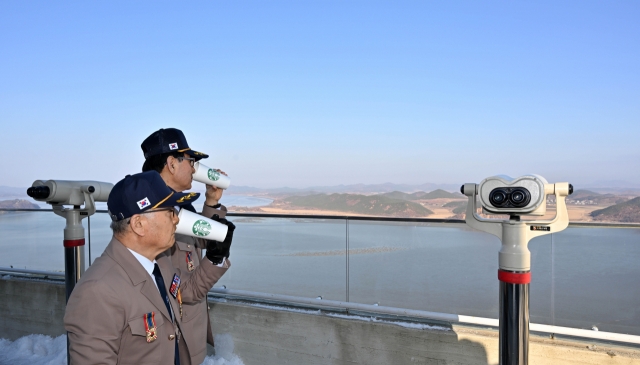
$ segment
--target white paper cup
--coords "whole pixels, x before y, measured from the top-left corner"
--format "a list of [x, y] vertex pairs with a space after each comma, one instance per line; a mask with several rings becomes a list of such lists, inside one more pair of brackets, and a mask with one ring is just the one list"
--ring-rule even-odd
[[213, 220], [192, 212], [185, 209], [181, 209], [178, 216], [180, 220], [176, 228], [176, 234], [181, 234], [199, 238], [218, 241], [224, 241], [228, 230], [227, 225], [217, 222]]
[[193, 175], [193, 180], [206, 184], [215, 186], [222, 189], [227, 189], [230, 185], [230, 178], [218, 172], [214, 169], [208, 167], [200, 162], [197, 162], [193, 165], [196, 171]]

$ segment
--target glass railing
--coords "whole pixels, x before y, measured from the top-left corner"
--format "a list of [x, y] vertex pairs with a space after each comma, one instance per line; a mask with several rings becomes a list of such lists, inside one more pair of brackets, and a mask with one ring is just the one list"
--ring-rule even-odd
[[236, 225], [230, 259], [232, 267], [219, 282], [217, 286], [225, 285], [230, 288], [269, 293], [316, 298], [321, 295], [324, 299], [346, 301], [345, 220], [336, 219], [296, 219], [229, 217]]
[[[341, 217], [268, 217], [246, 214], [235, 214], [229, 217], [237, 226], [231, 251], [232, 268], [215, 286], [248, 291], [369, 304], [392, 307], [493, 318], [498, 315], [498, 282], [497, 277], [499, 241], [496, 237], [470, 229], [460, 221], [447, 222], [422, 219], [400, 219]], [[601, 331], [640, 335], [640, 318], [637, 314], [640, 292], [637, 280], [640, 275], [640, 225], [626, 227], [579, 224], [570, 226], [566, 231], [533, 239], [528, 246], [532, 256], [531, 321], [535, 323], [586, 329], [596, 327]], [[63, 219], [48, 211], [0, 212], [0, 266], [49, 271], [61, 271], [65, 268], [62, 241]], [[82, 222], [87, 229], [86, 265], [99, 257], [111, 238], [108, 214], [97, 213]]]

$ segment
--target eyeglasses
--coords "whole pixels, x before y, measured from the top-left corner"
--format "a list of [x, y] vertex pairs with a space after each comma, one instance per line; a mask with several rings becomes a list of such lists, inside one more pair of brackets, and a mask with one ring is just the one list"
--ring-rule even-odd
[[[169, 208], [164, 208], [148, 210], [137, 214], [141, 215], [144, 214], [159, 212], [164, 211], [170, 211], [171, 213], [171, 218], [178, 215], [180, 213], [179, 212], [178, 208], [174, 207], [167, 207]], [[127, 218], [126, 220], [126, 224], [129, 224], [131, 218]]]
[[164, 211], [170, 211], [171, 213], [171, 218], [178, 215], [179, 212], [177, 208], [173, 207], [167, 207], [169, 208], [164, 208], [149, 210], [140, 213], [138, 214], [143, 214], [159, 212]]
[[196, 161], [195, 158], [183, 157], [177, 157], [178, 162], [182, 162], [184, 160], [188, 160], [191, 167], [194, 167], [195, 161]]

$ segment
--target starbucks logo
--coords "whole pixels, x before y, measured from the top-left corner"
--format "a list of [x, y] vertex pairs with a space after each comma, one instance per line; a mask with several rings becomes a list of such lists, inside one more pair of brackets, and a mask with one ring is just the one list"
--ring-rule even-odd
[[217, 181], [219, 179], [220, 175], [221, 174], [217, 171], [213, 169], [209, 169], [207, 173], [208, 174], [208, 178], [213, 181]]
[[192, 228], [193, 233], [198, 236], [205, 236], [209, 235], [211, 229], [211, 225], [207, 222], [203, 220], [199, 220], [194, 223], [194, 224]]

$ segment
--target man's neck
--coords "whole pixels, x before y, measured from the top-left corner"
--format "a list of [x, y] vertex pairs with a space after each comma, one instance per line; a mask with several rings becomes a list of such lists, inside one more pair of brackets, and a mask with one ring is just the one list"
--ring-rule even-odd
[[174, 191], [177, 192], [181, 192], [181, 190], [177, 189], [176, 186], [175, 182], [173, 180], [173, 175], [170, 174], [172, 173], [167, 172], [165, 168], [160, 174], [166, 185]]
[[176, 184], [173, 180], [173, 176], [170, 172], [166, 172], [166, 170], [163, 170], [160, 174], [160, 178], [161, 176], [164, 181], [164, 183], [174, 191], [179, 193], [181, 190], [176, 189]]
[[117, 236], [116, 239], [120, 242], [127, 248], [143, 256], [151, 261], [155, 260], [155, 258], [162, 252], [156, 252], [156, 249], [147, 247], [136, 240], [132, 239], [128, 237]]

